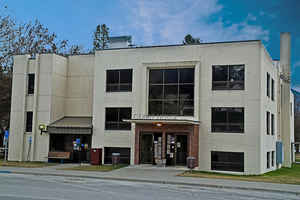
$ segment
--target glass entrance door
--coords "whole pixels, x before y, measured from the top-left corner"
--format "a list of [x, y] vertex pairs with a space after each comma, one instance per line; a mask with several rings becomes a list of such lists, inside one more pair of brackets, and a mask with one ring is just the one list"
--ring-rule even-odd
[[166, 149], [166, 164], [169, 165], [173, 166], [174, 165], [186, 165], [186, 158], [188, 153], [187, 150], [187, 135], [178, 134], [174, 133], [169, 133], [167, 134]]
[[151, 133], [142, 133], [140, 137], [141, 144], [140, 147], [140, 160], [141, 164], [152, 164], [153, 160], [153, 134]]
[[177, 135], [176, 138], [176, 165], [186, 165], [187, 151], [187, 135]]

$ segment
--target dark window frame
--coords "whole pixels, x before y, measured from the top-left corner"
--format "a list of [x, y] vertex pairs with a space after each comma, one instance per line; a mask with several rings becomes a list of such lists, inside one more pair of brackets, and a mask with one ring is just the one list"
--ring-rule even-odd
[[270, 113], [268, 110], [266, 113], [266, 131], [267, 135], [270, 135]]
[[[213, 65], [212, 68], [212, 90], [245, 90], [245, 64], [238, 64], [234, 65]], [[224, 71], [227, 71], [227, 80], [221, 81], [216, 81], [214, 80], [214, 76], [215, 68], [218, 67], [225, 67], [228, 69]], [[230, 68], [233, 67], [242, 67], [244, 68], [243, 75], [243, 80], [236, 80], [234, 81], [230, 80], [231, 75], [231, 71]], [[242, 87], [240, 88], [232, 88], [231, 85], [235, 84], [233, 83], [237, 84], [237, 83], [242, 85]], [[220, 83], [222, 83], [226, 85], [224, 86], [215, 86]]]
[[[244, 133], [245, 131], [244, 124], [245, 126], [245, 111], [244, 107], [212, 107], [211, 110], [211, 132], [214, 133]], [[217, 109], [227, 109], [226, 114], [226, 122], [214, 122], [213, 119], [213, 111]], [[229, 114], [235, 109], [242, 109], [243, 117], [242, 122], [239, 123], [235, 122], [230, 122], [229, 119]], [[229, 128], [233, 126], [239, 126], [241, 127], [240, 131], [232, 130], [233, 129]], [[221, 130], [216, 130], [216, 126], [225, 126], [225, 129], [220, 131]]]
[[271, 168], [270, 167], [270, 152], [267, 152], [267, 169]]
[[28, 132], [32, 132], [33, 126], [33, 113], [32, 111], [28, 111], [27, 113], [26, 111], [26, 130], [24, 131]]
[[[148, 73], [149, 75], [148, 101], [148, 114], [151, 116], [159, 115], [166, 116], [194, 116], [195, 82], [195, 67], [179, 67], [177, 68], [149, 69]], [[184, 73], [184, 70], [189, 70], [189, 69], [193, 70], [193, 80], [190, 82], [182, 82], [183, 78], [181, 80], [181, 73]], [[162, 80], [157, 83], [151, 83], [150, 73], [155, 71], [162, 74]], [[151, 98], [152, 94], [150, 93], [152, 88], [161, 86], [162, 90], [161, 97], [159, 98]], [[176, 71], [177, 75], [176, 77], [177, 81], [175, 82], [167, 82], [167, 73], [171, 71]], [[192, 98], [182, 98], [181, 95], [182, 95], [181, 90], [184, 90], [184, 87], [191, 89], [192, 87]], [[168, 97], [167, 88], [172, 88], [177, 90], [177, 95], [173, 98]], [[168, 103], [174, 103], [175, 101], [176, 111], [172, 113], [168, 112], [168, 106], [167, 108]], [[156, 111], [151, 110], [151, 103], [157, 103], [162, 108], [158, 111], [154, 112]], [[188, 111], [184, 114], [184, 109], [181, 109], [181, 106], [186, 106]]]
[[27, 94], [30, 95], [34, 94], [35, 80], [35, 75], [34, 73], [30, 73], [29, 75], [28, 73], [28, 80], [27, 85], [28, 83], [27, 88]]
[[275, 151], [272, 151], [271, 156], [271, 166], [274, 167], [275, 163]]
[[273, 114], [271, 114], [271, 135], [274, 135], [275, 133], [275, 115]]
[[[112, 70], [106, 70], [106, 92], [132, 92], [132, 87], [133, 73], [133, 69], [114, 69]], [[108, 77], [108, 73], [110, 73], [110, 72], [114, 73], [118, 73], [118, 83], [110, 83], [107, 81], [109, 81]], [[121, 83], [121, 73], [127, 71], [131, 74], [129, 79], [132, 79], [128, 82], [130, 83]], [[122, 86], [126, 88], [125, 89], [123, 88], [122, 90]], [[113, 89], [115, 87], [118, 89]]]
[[274, 101], [275, 99], [275, 84], [274, 79], [271, 79], [271, 100]]
[[[123, 119], [120, 119], [121, 113], [121, 111], [126, 109], [130, 109], [130, 119], [132, 115], [132, 108], [130, 107], [106, 107], [105, 110], [105, 130], [131, 130], [131, 123], [129, 122], [124, 122]], [[109, 109], [113, 109], [117, 110], [118, 120], [116, 121], [107, 121], [107, 113]], [[112, 125], [115, 125], [115, 128], [112, 128]]]
[[267, 71], [267, 97], [270, 97], [270, 75]]
[[[211, 170], [223, 171], [227, 171], [244, 172], [245, 168], [245, 153], [243, 152], [233, 152], [215, 151], [211, 151]], [[240, 160], [236, 161], [235, 161], [232, 159], [237, 158], [240, 157]]]

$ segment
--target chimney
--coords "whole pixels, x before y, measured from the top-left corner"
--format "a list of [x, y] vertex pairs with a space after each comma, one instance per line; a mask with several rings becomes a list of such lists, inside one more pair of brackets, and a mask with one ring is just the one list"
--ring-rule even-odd
[[284, 75], [290, 75], [290, 69], [291, 47], [291, 40], [290, 33], [286, 32], [282, 32], [280, 36], [280, 64], [282, 68]]
[[279, 117], [280, 117], [281, 121], [281, 132], [283, 147], [283, 155], [284, 153], [283, 160], [283, 166], [286, 167], [291, 167], [292, 163], [292, 155], [291, 130], [291, 116], [291, 104], [290, 95], [291, 91], [290, 82], [290, 63], [291, 53], [290, 55], [291, 47], [291, 42], [290, 33], [281, 33], [280, 38], [280, 64], [281, 72], [280, 76], [281, 80], [281, 89], [282, 87], [281, 94], [282, 98], [281, 107], [281, 113]]

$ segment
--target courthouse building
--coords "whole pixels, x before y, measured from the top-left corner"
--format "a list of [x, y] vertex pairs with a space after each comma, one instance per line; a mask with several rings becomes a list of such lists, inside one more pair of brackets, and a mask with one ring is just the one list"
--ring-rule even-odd
[[[207, 43], [192, 45], [169, 45], [134, 47], [130, 45], [131, 37], [116, 37], [111, 40], [110, 48], [99, 50], [92, 54], [67, 56], [67, 57], [54, 54], [38, 54], [34, 58], [27, 55], [14, 55], [14, 63], [9, 151], [8, 160], [25, 161], [48, 161], [50, 152], [72, 152], [70, 160], [74, 162], [90, 160], [88, 153], [93, 149], [101, 149], [101, 163], [107, 164], [111, 162], [112, 153], [121, 153], [121, 162], [133, 165], [146, 164], [160, 165], [165, 162], [167, 166], [186, 165], [186, 158], [190, 156], [195, 157], [198, 170], [209, 171], [235, 172], [242, 174], [259, 174], [274, 170], [282, 166], [290, 166], [294, 158], [293, 151], [293, 97], [290, 91], [289, 75], [290, 61], [290, 37], [287, 32], [281, 35], [281, 56], [280, 61], [271, 58], [260, 40]], [[39, 128], [41, 124], [47, 125], [47, 132], [41, 132]], [[86, 156], [78, 156], [77, 151], [84, 151]]]

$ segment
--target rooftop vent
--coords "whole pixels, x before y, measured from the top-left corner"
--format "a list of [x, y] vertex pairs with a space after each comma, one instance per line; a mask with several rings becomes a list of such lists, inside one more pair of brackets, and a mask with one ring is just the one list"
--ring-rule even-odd
[[109, 41], [108, 48], [127, 48], [131, 46], [132, 46], [132, 37], [130, 36], [118, 36], [116, 37], [109, 37]]

